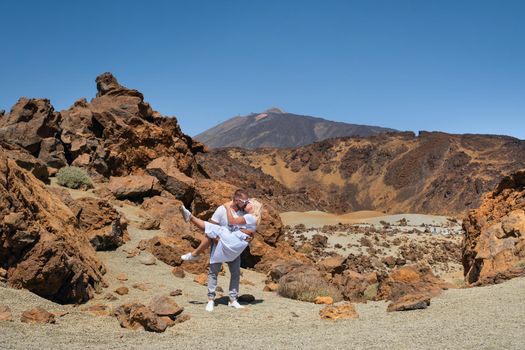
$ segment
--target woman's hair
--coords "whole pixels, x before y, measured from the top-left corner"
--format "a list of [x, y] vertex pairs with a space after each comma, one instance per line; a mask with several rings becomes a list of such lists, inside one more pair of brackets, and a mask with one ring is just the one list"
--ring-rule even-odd
[[256, 218], [257, 219], [256, 224], [259, 225], [261, 220], [263, 204], [256, 199], [252, 199], [254, 198], [250, 199], [250, 204], [251, 204], [253, 208], [253, 212], [252, 213]]

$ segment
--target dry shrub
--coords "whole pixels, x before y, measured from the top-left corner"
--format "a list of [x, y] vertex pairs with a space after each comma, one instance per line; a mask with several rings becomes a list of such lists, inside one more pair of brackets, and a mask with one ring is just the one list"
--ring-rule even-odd
[[86, 171], [80, 168], [72, 166], [62, 167], [57, 173], [56, 176], [58, 184], [62, 186], [74, 189], [88, 189], [93, 187], [92, 181]]

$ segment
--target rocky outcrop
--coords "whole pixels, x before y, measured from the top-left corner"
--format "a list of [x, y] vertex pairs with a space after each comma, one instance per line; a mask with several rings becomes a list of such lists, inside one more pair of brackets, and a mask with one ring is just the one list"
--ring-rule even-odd
[[7, 270], [7, 281], [12, 287], [25, 288], [43, 297], [62, 303], [79, 303], [89, 300], [99, 285], [103, 283], [102, 274], [105, 269], [96, 257], [95, 252], [86, 237], [81, 234], [75, 226], [75, 217], [59, 198], [47, 191], [43, 184], [27, 171], [22, 169], [12, 160], [8, 159], [4, 151], [0, 148], [0, 266]]
[[113, 250], [124, 244], [129, 238], [127, 230], [127, 223], [108, 201], [104, 199], [89, 197], [85, 197], [74, 200], [65, 189], [57, 187], [49, 187], [48, 190], [59, 197], [63, 202], [70, 209], [77, 220], [76, 224], [78, 228], [88, 239], [93, 247], [98, 251]]
[[123, 177], [111, 177], [108, 186], [108, 188], [117, 199], [130, 199], [132, 200], [141, 199], [145, 197], [151, 197], [160, 194], [162, 190], [158, 180], [155, 177], [147, 175], [130, 175]]
[[[209, 178], [218, 180], [226, 178], [241, 183], [252, 184], [257, 191], [264, 193], [262, 186], [269, 186], [272, 180], [265, 177], [269, 175], [292, 193], [286, 194], [286, 190], [276, 186], [268, 187], [276, 190], [272, 193], [266, 192], [269, 201], [273, 201], [280, 211], [296, 211], [319, 210], [342, 213], [360, 210], [377, 210], [389, 212], [411, 212], [446, 215], [463, 215], [469, 210], [479, 206], [484, 193], [494, 187], [501, 176], [525, 167], [525, 141], [505, 136], [483, 135], [455, 135], [437, 132], [421, 132], [417, 135], [407, 132], [403, 133], [388, 133], [375, 136], [331, 139], [302, 147], [287, 149], [274, 149], [268, 148], [253, 150], [230, 149], [214, 150], [198, 159]], [[233, 160], [226, 160], [226, 166], [218, 165], [215, 173], [213, 164], [220, 164], [225, 154]], [[246, 176], [248, 167], [255, 168], [250, 173], [251, 179]], [[308, 198], [308, 202], [302, 201], [302, 197]]]
[[525, 274], [525, 170], [520, 170], [502, 179], [493, 192], [487, 194], [479, 208], [470, 212], [462, 224], [466, 233], [462, 248], [462, 261], [464, 269], [466, 283], [479, 285], [495, 283], [514, 277]]
[[152, 160], [164, 156], [170, 156], [179, 170], [190, 176], [195, 169], [194, 154], [204, 151], [204, 146], [182, 133], [176, 119], [164, 117], [150, 107], [140, 92], [121, 86], [111, 73], [104, 73], [96, 78], [97, 88], [97, 96], [89, 102], [85, 99], [78, 100], [69, 109], [59, 112], [55, 112], [49, 100], [21, 98], [13, 107], [10, 113], [0, 118], [0, 140], [18, 145], [51, 168], [57, 169], [72, 164], [88, 169], [91, 175], [108, 177], [113, 176], [125, 176], [137, 170], [145, 168]]
[[157, 178], [161, 183], [163, 188], [170, 193], [177, 199], [183, 202], [186, 206], [190, 205], [195, 193], [195, 181], [179, 170], [176, 159], [172, 157], [160, 157], [149, 163], [146, 169], [149, 174]]

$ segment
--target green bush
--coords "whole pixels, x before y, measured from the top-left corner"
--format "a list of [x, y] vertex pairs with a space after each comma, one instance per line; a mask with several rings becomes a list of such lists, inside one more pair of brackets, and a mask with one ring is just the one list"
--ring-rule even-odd
[[80, 168], [71, 166], [61, 168], [58, 172], [56, 176], [58, 184], [62, 186], [74, 189], [85, 189], [92, 188], [93, 186], [92, 182], [87, 172]]

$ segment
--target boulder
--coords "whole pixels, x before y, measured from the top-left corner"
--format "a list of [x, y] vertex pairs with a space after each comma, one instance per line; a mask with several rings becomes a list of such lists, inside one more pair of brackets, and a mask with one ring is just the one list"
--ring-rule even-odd
[[170, 193], [175, 196], [175, 198], [181, 201], [188, 206], [190, 205], [195, 193], [195, 181], [179, 170], [176, 159], [172, 157], [159, 157], [148, 164], [146, 168], [148, 173], [158, 179], [162, 185], [163, 188]]
[[0, 119], [0, 140], [14, 143], [22, 147], [35, 157], [38, 157], [42, 147], [41, 143], [45, 139], [50, 138], [54, 138], [60, 129], [59, 124], [61, 119], [61, 115], [55, 112], [53, 107], [48, 99], [29, 99], [22, 96], [12, 108], [8, 115]]
[[322, 271], [325, 271], [333, 275], [335, 274], [339, 274], [343, 272], [345, 268], [344, 261], [345, 263], [345, 258], [339, 255], [334, 255], [318, 262], [317, 264]]
[[149, 308], [142, 304], [134, 303], [127, 303], [129, 304], [124, 304], [115, 309], [114, 314], [120, 323], [121, 327], [135, 330], [140, 329], [153, 332], [164, 332], [168, 324], [157, 315]]
[[375, 272], [373, 272], [366, 274], [362, 274], [352, 270], [345, 270], [341, 276], [341, 280], [340, 287], [342, 293], [345, 299], [354, 302], [366, 302], [368, 298], [366, 294], [367, 289], [374, 284], [378, 282], [377, 275]]
[[41, 307], [37, 307], [30, 310], [24, 311], [21, 316], [21, 322], [28, 323], [38, 323], [42, 324], [47, 323], [55, 323], [55, 316], [51, 313]]
[[0, 145], [6, 153], [7, 157], [15, 161], [18, 166], [24, 169], [29, 171], [38, 179], [45, 183], [49, 183], [49, 170], [46, 164], [41, 160], [33, 156], [28, 151], [17, 145], [1, 141], [0, 140]]
[[417, 265], [408, 265], [392, 270], [387, 276], [379, 276], [379, 280], [377, 300], [391, 300], [395, 302], [407, 295], [424, 295], [430, 298], [441, 294], [442, 290], [447, 289], [453, 286], [443, 281], [434, 275], [429, 266]]
[[[193, 250], [190, 242], [179, 237], [166, 237], [156, 236], [148, 240], [144, 240], [139, 243], [139, 247], [150, 252], [154, 256], [158, 259], [171, 266], [177, 267], [182, 265], [184, 269], [192, 273], [201, 273], [207, 271], [208, 261], [205, 257], [196, 262], [182, 262], [181, 255]], [[207, 252], [202, 254], [206, 257]]]
[[130, 239], [127, 230], [127, 224], [125, 220], [114, 208], [107, 200], [90, 197], [84, 197], [74, 200], [66, 189], [54, 187], [49, 187], [48, 190], [59, 196], [64, 203], [70, 208], [77, 220], [77, 224], [79, 228], [87, 237], [94, 248], [98, 251], [114, 250]]
[[184, 221], [180, 212], [179, 207], [184, 203], [174, 198], [168, 198], [159, 196], [155, 196], [150, 198], [145, 198], [141, 206], [141, 208], [145, 210], [153, 220], [157, 220], [159, 223], [160, 229], [172, 236], [178, 236], [185, 235], [190, 233], [190, 224], [185, 222]]
[[7, 279], [10, 286], [17, 288], [25, 288], [45, 298], [62, 303], [80, 303], [89, 300], [95, 291], [103, 282], [102, 275], [105, 271], [104, 267], [97, 258], [94, 251], [87, 238], [76, 228], [76, 219], [72, 213], [60, 199], [46, 189], [43, 184], [27, 171], [22, 169], [6, 156], [4, 151], [0, 149], [0, 262], [8, 271]]
[[406, 295], [400, 298], [396, 301], [389, 304], [387, 310], [388, 312], [397, 311], [406, 311], [420, 309], [426, 309], [430, 304], [430, 299], [429, 295], [425, 294], [409, 294], [411, 295]]
[[140, 199], [146, 197], [151, 197], [160, 194], [162, 190], [159, 182], [155, 177], [147, 175], [129, 175], [131, 176], [119, 177], [111, 177], [108, 186], [109, 189], [117, 199]]
[[167, 316], [173, 318], [183, 312], [184, 308], [180, 307], [175, 301], [170, 298], [166, 296], [157, 296], [153, 298], [148, 306], [153, 312], [159, 316]]
[[87, 197], [76, 199], [75, 204], [81, 208], [78, 218], [80, 228], [87, 236], [90, 242], [97, 251], [114, 250], [130, 239], [127, 230], [127, 223], [108, 201], [102, 199]]
[[486, 195], [478, 209], [470, 211], [468, 215], [463, 221], [463, 227], [466, 233], [462, 246], [462, 261], [464, 269], [466, 283], [481, 285], [494, 283], [517, 276], [525, 275], [525, 202], [523, 198], [525, 194], [525, 170], [521, 170], [502, 179], [494, 191]]

